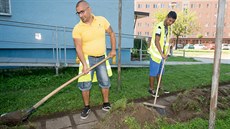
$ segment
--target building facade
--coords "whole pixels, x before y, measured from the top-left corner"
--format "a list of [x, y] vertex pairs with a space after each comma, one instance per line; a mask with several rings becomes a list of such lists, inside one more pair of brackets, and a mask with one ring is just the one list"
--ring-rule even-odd
[[[155, 12], [156, 12], [163, 9], [168, 11], [173, 10], [177, 12], [183, 11], [184, 9], [188, 9], [192, 12], [195, 12], [200, 27], [199, 31], [194, 33], [190, 35], [186, 35], [184, 38], [180, 37], [180, 42], [189, 43], [187, 42], [197, 43], [198, 41], [198, 36], [196, 35], [201, 35], [203, 36], [202, 41], [204, 43], [214, 43], [214, 41], [216, 34], [217, 10], [218, 12], [218, 0], [173, 0], [175, 1], [169, 0], [135, 0], [135, 11], [149, 12], [150, 13], [149, 17], [141, 18], [143, 19], [138, 19], [136, 22], [136, 27], [134, 31], [134, 35], [150, 36], [151, 38], [154, 20], [153, 16]], [[230, 43], [230, 0], [226, 0], [225, 11], [224, 31], [223, 36], [224, 40], [223, 41], [227, 43]]]
[[[39, 62], [44, 62], [48, 61], [55, 65], [60, 65], [69, 61], [75, 62], [76, 53], [72, 37], [72, 30], [74, 26], [78, 23], [80, 19], [76, 13], [76, 4], [79, 0], [44, 0], [40, 1], [28, 0], [0, 0], [0, 60], [0, 65], [8, 65], [4, 60], [13, 62], [13, 59], [18, 59], [17, 61], [22, 64], [25, 62], [30, 62], [34, 63]], [[91, 7], [94, 14], [98, 16], [104, 16], [110, 23], [113, 29], [118, 37], [118, 21], [119, 1], [103, 0], [98, 1], [92, 0], [87, 0]], [[128, 8], [123, 8], [122, 15], [122, 33], [129, 35], [133, 35], [133, 28], [134, 20], [133, 22], [134, 12], [133, 14], [134, 6], [134, 0], [127, 0], [123, 1], [122, 5]], [[122, 36], [121, 43], [122, 51], [122, 62], [130, 61], [130, 50], [133, 46], [133, 37]], [[107, 40], [107, 49], [109, 52], [111, 48], [109, 36], [106, 36]], [[37, 61], [33, 60], [37, 59]]]

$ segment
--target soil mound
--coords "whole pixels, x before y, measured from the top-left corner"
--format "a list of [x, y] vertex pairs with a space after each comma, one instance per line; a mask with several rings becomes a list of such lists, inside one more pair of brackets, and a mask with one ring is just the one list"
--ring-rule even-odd
[[[178, 121], [187, 121], [196, 117], [199, 117], [208, 119], [209, 115], [210, 102], [211, 90], [210, 88], [206, 88], [204, 89], [195, 89], [188, 91], [186, 91], [177, 95], [177, 99], [173, 102], [172, 103], [170, 107], [173, 113], [170, 117], [177, 120]], [[217, 105], [218, 109], [224, 110], [230, 108], [230, 102], [229, 104], [230, 98], [230, 86], [223, 86], [219, 88], [218, 93], [218, 103]]]
[[[125, 129], [129, 129], [135, 126], [140, 126], [140, 128], [144, 128], [145, 124], [154, 123], [157, 117], [159, 117], [159, 114], [154, 110], [146, 107], [142, 104], [132, 104], [128, 106], [123, 110], [116, 110], [109, 113], [108, 113], [106, 117], [97, 124], [94, 128], [95, 129], [119, 129], [117, 128]], [[134, 124], [132, 123], [136, 123], [136, 125]]]
[[[167, 98], [176, 98], [174, 99], [169, 99], [172, 101], [162, 104], [167, 105], [165, 111], [166, 109], [166, 115], [162, 116], [155, 110], [156, 108], [152, 108], [147, 107], [142, 104], [134, 104], [131, 106], [126, 106], [126, 108], [122, 110], [118, 109], [107, 114], [107, 116], [96, 125], [94, 129], [115, 129], [120, 128], [124, 129], [135, 128], [144, 128], [146, 124], [153, 125], [157, 126], [157, 119], [164, 120], [166, 123], [171, 124], [177, 122], [185, 122], [197, 117], [208, 119], [209, 115], [209, 111], [210, 105], [209, 107], [211, 92], [210, 88], [204, 88], [202, 89], [195, 89], [183, 92], [178, 94], [167, 96]], [[218, 94], [218, 109], [224, 110], [230, 108], [230, 85], [226, 85], [228, 86], [223, 86], [219, 87]], [[163, 100], [165, 98], [159, 98], [159, 100]]]

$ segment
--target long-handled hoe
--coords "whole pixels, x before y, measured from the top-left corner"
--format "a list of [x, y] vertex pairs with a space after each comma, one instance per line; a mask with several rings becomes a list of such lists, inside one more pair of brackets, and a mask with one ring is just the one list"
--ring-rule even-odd
[[[82, 73], [78, 75], [73, 78], [60, 86], [46, 96], [38, 102], [33, 106], [27, 110], [16, 111], [8, 113], [2, 114], [0, 118], [0, 124], [13, 125], [17, 125], [17, 124], [22, 122], [28, 119], [31, 114], [40, 106], [45, 102], [51, 97], [57, 93], [62, 89], [80, 77], [85, 73]], [[109, 56], [107, 57], [98, 63], [88, 69], [88, 71], [92, 70], [93, 69], [104, 62], [111, 57]]]
[[[157, 104], [156, 103], [158, 95], [159, 87], [160, 89], [160, 84], [162, 79], [162, 75], [164, 68], [166, 60], [167, 59], [163, 59], [162, 66], [159, 77], [157, 86], [156, 93], [154, 97], [154, 103], [152, 103], [154, 104], [145, 102], [142, 104], [149, 106], [156, 107], [154, 108], [159, 109], [160, 114], [165, 114], [165, 106]], [[171, 46], [169, 46], [166, 52], [168, 56], [169, 53], [170, 47]]]
[[156, 92], [155, 96], [154, 97], [154, 103], [153, 104], [145, 102], [142, 104], [149, 106], [155, 107], [158, 108], [165, 109], [165, 106], [157, 104], [156, 103], [158, 95], [158, 93], [161, 81], [162, 75], [164, 68], [165, 62], [165, 58], [162, 63], [162, 66], [158, 81]]

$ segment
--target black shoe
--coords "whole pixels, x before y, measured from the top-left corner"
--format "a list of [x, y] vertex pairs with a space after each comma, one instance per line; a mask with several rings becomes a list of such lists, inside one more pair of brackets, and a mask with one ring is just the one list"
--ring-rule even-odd
[[104, 103], [102, 107], [102, 111], [103, 110], [107, 112], [111, 109], [111, 107], [110, 103]]
[[90, 107], [85, 107], [81, 113], [81, 117], [80, 115], [81, 119], [87, 119], [87, 117], [88, 117], [91, 110], [90, 111]]
[[153, 90], [149, 89], [148, 92], [152, 95], [156, 95], [156, 92]]
[[[156, 92], [153, 90], [149, 89], [148, 91], [154, 98], [156, 96]], [[157, 97], [159, 97], [158, 95]]]
[[169, 94], [170, 92], [162, 88], [159, 89], [162, 93]]

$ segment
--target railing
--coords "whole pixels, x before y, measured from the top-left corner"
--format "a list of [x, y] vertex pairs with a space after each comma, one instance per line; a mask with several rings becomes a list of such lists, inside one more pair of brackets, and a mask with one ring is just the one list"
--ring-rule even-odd
[[[48, 25], [32, 23], [13, 21], [4, 20], [0, 20], [0, 34], [4, 34], [0, 38], [0, 66], [45, 66], [45, 67], [49, 66], [56, 67], [56, 71], [58, 74], [58, 67], [79, 67], [75, 62], [76, 53], [72, 38], [72, 28], [68, 27]], [[133, 46], [133, 39], [136, 38], [141, 39], [140, 46], [138, 49], [138, 61], [143, 61], [143, 59], [146, 55], [146, 50], [143, 50], [143, 43], [146, 37], [140, 36], [142, 37], [129, 34], [122, 34], [122, 40], [126, 40], [122, 44], [124, 45], [129, 44], [129, 46], [120, 48], [123, 51], [129, 51], [129, 57], [121, 56], [124, 58], [128, 58], [123, 60], [123, 63], [125, 62], [124, 60], [131, 60], [130, 50]], [[35, 33], [40, 33], [41, 39], [35, 39]], [[45, 50], [48, 55], [41, 55]], [[19, 54], [16, 50], [20, 50]], [[30, 50], [34, 51], [35, 55]], [[126, 42], [127, 39], [130, 42]]]

